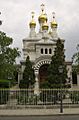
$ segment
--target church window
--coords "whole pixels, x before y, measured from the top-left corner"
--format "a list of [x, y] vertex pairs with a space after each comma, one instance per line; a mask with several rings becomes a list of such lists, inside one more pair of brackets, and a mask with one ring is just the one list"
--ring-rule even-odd
[[43, 54], [43, 47], [41, 50], [41, 54]]
[[47, 47], [45, 50], [45, 54], [49, 53], [48, 52]]
[[50, 47], [49, 52], [49, 54], [52, 54], [52, 51]]

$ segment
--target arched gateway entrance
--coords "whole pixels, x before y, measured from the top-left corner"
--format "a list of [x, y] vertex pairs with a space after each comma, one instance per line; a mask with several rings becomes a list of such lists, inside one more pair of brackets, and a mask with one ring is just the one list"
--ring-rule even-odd
[[39, 87], [41, 87], [41, 84], [45, 82], [47, 78], [48, 73], [47, 72], [47, 71], [49, 64], [43, 64], [39, 69]]
[[[40, 86], [42, 83], [43, 82], [46, 80], [47, 76], [47, 68], [51, 61], [50, 57], [49, 59], [45, 59], [36, 61], [36, 64], [33, 66], [35, 71], [35, 82], [36, 80], [35, 85], [35, 94], [39, 94], [39, 90]], [[41, 59], [42, 59], [42, 58], [41, 57]]]

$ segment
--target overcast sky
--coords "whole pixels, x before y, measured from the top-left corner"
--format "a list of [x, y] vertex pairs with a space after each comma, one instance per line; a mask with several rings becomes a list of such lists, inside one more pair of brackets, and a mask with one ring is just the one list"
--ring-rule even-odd
[[0, 30], [5, 32], [9, 36], [13, 38], [14, 40], [12, 47], [18, 47], [20, 50], [21, 52], [22, 48], [22, 39], [27, 37], [29, 33], [29, 24], [31, 17], [31, 12], [34, 11], [35, 13], [35, 18], [37, 25], [37, 26], [36, 30], [38, 31], [39, 24], [38, 23], [38, 16], [39, 16], [41, 11], [40, 6], [43, 2], [45, 5], [45, 10], [47, 14], [49, 22], [51, 21], [52, 17], [52, 12], [54, 11], [56, 14], [56, 19], [58, 23], [58, 33], [59, 37], [65, 39], [65, 45], [66, 53], [65, 51], [66, 56], [66, 60], [68, 60], [70, 61], [72, 56], [76, 51], [76, 47], [78, 43], [79, 45], [79, 0], [0, 0], [0, 11], [2, 14], [1, 13], [0, 18], [3, 22], [4, 23], [0, 26]]

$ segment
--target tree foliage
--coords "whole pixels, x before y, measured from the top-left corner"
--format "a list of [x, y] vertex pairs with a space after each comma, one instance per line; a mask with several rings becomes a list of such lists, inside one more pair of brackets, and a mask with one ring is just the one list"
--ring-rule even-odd
[[19, 48], [13, 48], [13, 49], [9, 46], [12, 44], [13, 40], [12, 38], [8, 37], [5, 33], [0, 31], [0, 78], [3, 79], [13, 78], [14, 77], [13, 73], [15, 69], [14, 63], [16, 62], [16, 59], [19, 55], [20, 57], [20, 53], [18, 49]]
[[35, 78], [34, 69], [32, 68], [32, 64], [29, 58], [29, 56], [27, 56], [25, 64], [25, 68], [23, 74], [23, 80], [20, 81], [20, 88], [28, 88], [32, 86], [32, 84], [33, 86], [35, 82]]
[[[67, 73], [65, 61], [64, 49], [64, 45], [60, 39], [58, 39], [56, 44], [56, 48], [55, 49], [54, 54], [51, 59], [51, 62], [48, 69], [48, 78], [46, 82], [47, 82], [47, 87], [52, 88], [59, 88], [61, 83], [61, 79], [62, 80], [62, 84], [65, 85], [67, 76]], [[63, 67], [63, 71], [61, 75], [59, 72], [59, 67], [62, 66]]]

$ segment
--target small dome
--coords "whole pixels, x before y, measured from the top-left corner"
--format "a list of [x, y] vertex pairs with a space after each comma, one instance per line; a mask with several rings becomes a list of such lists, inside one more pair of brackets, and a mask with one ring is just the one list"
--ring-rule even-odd
[[49, 27], [46, 21], [45, 22], [42, 27], [42, 30], [48, 30]]
[[36, 27], [36, 23], [33, 19], [29, 24], [31, 29], [31, 27]]
[[35, 29], [36, 25], [36, 22], [34, 20], [34, 12], [32, 12], [32, 19], [30, 23], [29, 24], [30, 28], [34, 27]]
[[54, 19], [51, 23], [51, 28], [56, 28], [58, 26], [56, 21]]

